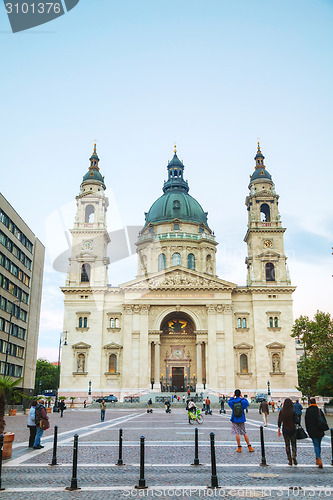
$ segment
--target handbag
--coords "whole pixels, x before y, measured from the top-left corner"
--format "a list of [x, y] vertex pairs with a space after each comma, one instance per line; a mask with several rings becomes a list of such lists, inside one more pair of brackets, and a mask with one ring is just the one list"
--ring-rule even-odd
[[321, 412], [321, 411], [318, 407], [318, 413], [317, 424], [319, 429], [324, 432], [330, 429], [327, 423], [326, 419]]
[[50, 427], [49, 422], [49, 420], [45, 418], [42, 417], [40, 420], [39, 425], [42, 430], [46, 430]]
[[304, 429], [303, 429], [301, 425], [297, 425], [296, 428], [296, 439], [299, 440], [306, 439], [308, 436]]

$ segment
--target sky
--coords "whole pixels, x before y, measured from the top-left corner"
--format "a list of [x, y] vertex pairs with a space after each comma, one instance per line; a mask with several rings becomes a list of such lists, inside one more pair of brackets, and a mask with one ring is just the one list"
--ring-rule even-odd
[[[280, 199], [279, 208], [285, 232], [285, 247], [292, 283], [297, 287], [294, 297], [294, 316], [313, 315], [317, 309], [333, 313], [333, 266], [332, 247], [333, 241], [332, 166], [333, 0], [281, 0], [228, 0], [80, 0], [77, 6], [60, 18], [36, 28], [13, 34], [2, 2], [0, 6], [0, 45], [2, 65], [1, 91], [1, 163], [0, 190], [46, 247], [46, 253], [38, 355], [51, 361], [57, 360], [59, 340], [63, 327], [63, 295], [60, 288], [65, 282], [65, 273], [55, 269], [55, 261], [68, 247], [67, 238], [75, 217], [75, 201], [83, 175], [87, 172], [95, 139], [109, 198], [108, 227], [110, 231], [144, 223], [144, 213], [161, 194], [167, 163], [172, 157], [175, 142], [190, 186], [190, 192], [208, 212], [208, 221], [218, 240], [217, 271], [220, 278], [242, 285], [246, 284], [246, 245], [243, 240], [247, 227], [246, 195], [259, 137], [267, 169], [272, 176]], [[109, 269], [109, 281], [115, 286], [136, 276], [136, 256], [132, 255], [112, 264]]]

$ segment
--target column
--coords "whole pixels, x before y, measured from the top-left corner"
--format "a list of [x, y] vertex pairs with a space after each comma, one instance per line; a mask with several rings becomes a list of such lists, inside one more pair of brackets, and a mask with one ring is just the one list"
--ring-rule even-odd
[[213, 389], [218, 389], [217, 384], [217, 353], [216, 332], [217, 328], [216, 321], [216, 305], [207, 306], [208, 322], [208, 364], [207, 369], [208, 381], [208, 388]]
[[233, 336], [232, 313], [232, 306], [227, 304], [224, 308], [224, 319], [225, 341], [225, 380], [226, 384], [225, 391], [228, 393], [232, 393], [235, 388], [235, 365], [234, 360], [235, 358]]
[[148, 341], [148, 328], [149, 310], [149, 306], [142, 305], [140, 312], [140, 370], [139, 383], [140, 389], [147, 389], [150, 385], [149, 372], [150, 374], [149, 365], [149, 361], [148, 350], [149, 346]]
[[196, 344], [197, 358], [197, 377], [196, 392], [200, 392], [203, 388], [202, 375], [202, 342], [197, 342]]
[[122, 389], [125, 393], [131, 388], [132, 372], [132, 328], [133, 330], [132, 306], [129, 305], [124, 307], [124, 325], [123, 348], [123, 355], [122, 378]]
[[154, 391], [160, 392], [161, 388], [160, 381], [160, 342], [155, 342], [155, 370], [154, 385], [153, 387]]

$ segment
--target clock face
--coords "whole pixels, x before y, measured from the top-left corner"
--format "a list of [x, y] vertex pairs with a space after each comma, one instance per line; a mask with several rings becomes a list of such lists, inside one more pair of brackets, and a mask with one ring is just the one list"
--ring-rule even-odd
[[264, 247], [267, 248], [271, 248], [273, 244], [271, 240], [265, 240], [264, 243]]
[[82, 243], [82, 249], [85, 250], [91, 250], [93, 248], [93, 244], [92, 240], [83, 240]]

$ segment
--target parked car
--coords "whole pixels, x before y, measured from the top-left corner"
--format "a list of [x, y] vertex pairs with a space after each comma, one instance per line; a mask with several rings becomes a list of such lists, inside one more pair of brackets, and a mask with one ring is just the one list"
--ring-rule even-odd
[[118, 398], [113, 395], [109, 395], [109, 396], [100, 397], [94, 400], [99, 403], [100, 403], [104, 400], [106, 403], [111, 402], [118, 402]]
[[268, 395], [263, 393], [258, 393], [255, 398], [255, 401], [256, 403], [261, 402], [264, 400], [268, 401]]

